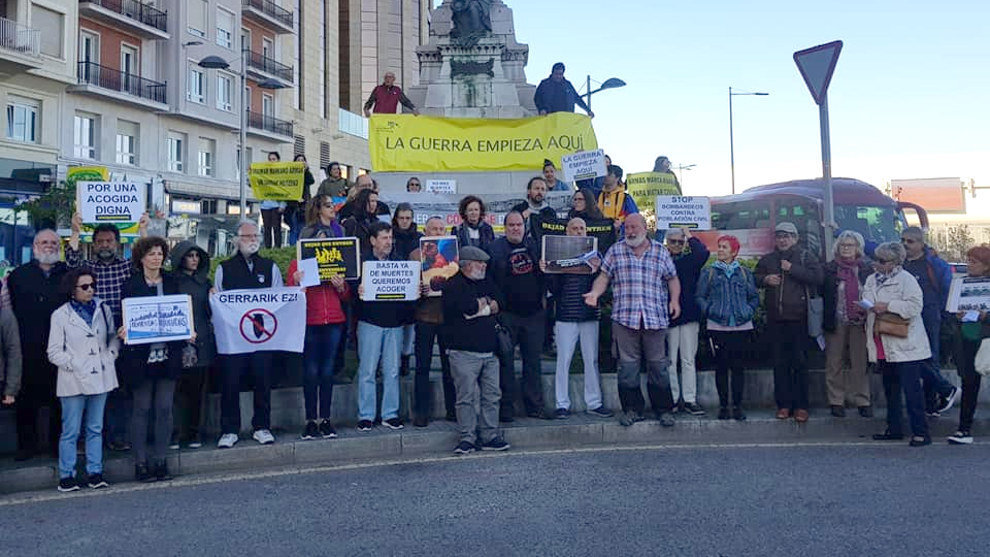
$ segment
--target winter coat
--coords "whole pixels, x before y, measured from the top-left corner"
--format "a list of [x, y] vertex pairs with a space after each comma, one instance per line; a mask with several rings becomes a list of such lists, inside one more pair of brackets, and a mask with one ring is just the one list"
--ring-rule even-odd
[[720, 269], [710, 266], [701, 271], [696, 287], [695, 299], [701, 315], [722, 326], [740, 326], [752, 321], [759, 305], [759, 296], [754, 276], [749, 270], [742, 266], [729, 277]]
[[[824, 271], [823, 304], [824, 308], [823, 327], [826, 332], [834, 332], [838, 327], [837, 319], [838, 289], [839, 285], [838, 272], [838, 265], [833, 261], [825, 264]], [[860, 291], [861, 295], [866, 281], [873, 272], [872, 267], [868, 259], [864, 258], [860, 258], [858, 273], [860, 284]]]
[[696, 322], [701, 319], [701, 311], [695, 299], [695, 293], [701, 271], [709, 258], [710, 252], [701, 241], [693, 237], [688, 240], [687, 247], [690, 249], [676, 256], [672, 256], [678, 276], [680, 280], [681, 292], [679, 300], [681, 308], [681, 315], [670, 323], [671, 328], [690, 323]]
[[418, 231], [416, 223], [412, 223], [410, 229], [404, 231], [395, 226], [392, 227], [393, 237], [393, 251], [399, 259], [408, 260], [410, 255], [414, 250], [419, 249], [419, 241], [423, 234]]
[[[183, 341], [166, 342], [167, 350], [167, 358], [163, 366], [149, 366], [148, 361], [152, 344], [126, 345], [121, 349], [120, 374], [122, 382], [128, 385], [135, 386], [148, 379], [178, 379], [181, 373], [181, 353], [187, 342]], [[122, 285], [122, 299], [153, 296], [157, 296], [157, 288], [148, 286], [142, 272], [137, 271]], [[167, 274], [162, 277], [162, 287], [164, 295], [179, 294], [176, 278]]]
[[2, 350], [2, 357], [0, 357], [0, 385], [2, 389], [0, 395], [7, 396], [16, 396], [20, 389], [23, 363], [18, 325], [13, 313], [9, 307], [5, 307], [0, 310], [0, 350]]
[[458, 237], [458, 247], [472, 246], [477, 247], [488, 253], [491, 245], [495, 239], [494, 229], [487, 223], [481, 220], [477, 228], [479, 232], [479, 239], [473, 243], [470, 239], [468, 228], [470, 227], [465, 223], [452, 228], [451, 235]]
[[[191, 297], [196, 338], [197, 360], [196, 368], [204, 368], [210, 366], [217, 356], [216, 340], [211, 318], [212, 312], [209, 301], [209, 294], [213, 284], [208, 277], [211, 264], [210, 256], [201, 248], [192, 241], [187, 240], [180, 243], [171, 251], [170, 256], [173, 277], [179, 294], [187, 294]], [[195, 274], [189, 275], [181, 270], [182, 261], [186, 254], [193, 250], [199, 251], [200, 263]]]
[[[344, 292], [340, 294], [331, 284], [324, 284], [305, 288], [306, 300], [307, 325], [317, 325], [338, 324], [346, 322], [346, 314], [343, 309], [342, 304], [350, 299], [350, 291], [348, 285], [345, 281]], [[298, 268], [298, 260], [293, 260], [289, 265], [287, 282], [288, 286], [297, 286], [294, 276]]]
[[[809, 292], [814, 294], [818, 292], [823, 282], [823, 273], [817, 257], [798, 246], [794, 246], [783, 252], [776, 250], [760, 259], [755, 270], [757, 284], [767, 290], [765, 295], [768, 322], [802, 322], [807, 320], [807, 296]], [[783, 278], [780, 286], [770, 286], [765, 283], [767, 275], [779, 274]], [[788, 260], [792, 266], [790, 271], [786, 273], [782, 272], [781, 261]]]
[[[882, 302], [888, 304], [888, 311], [910, 320], [908, 337], [903, 338], [887, 335], [880, 336], [887, 362], [893, 363], [914, 362], [931, 358], [931, 351], [921, 315], [923, 307], [923, 292], [916, 279], [908, 271], [900, 270], [897, 274], [886, 280], [882, 285], [878, 285], [876, 273], [867, 279], [861, 299], [874, 303]], [[867, 317], [866, 329], [867, 335], [867, 347], [870, 362], [878, 362], [878, 353], [874, 335], [877, 313], [870, 311]]]
[[82, 395], [94, 395], [110, 392], [119, 386], [115, 365], [121, 344], [114, 329], [112, 312], [108, 305], [98, 301], [92, 324], [87, 324], [67, 301], [52, 314], [47, 351], [49, 361], [58, 368], [58, 375], [56, 393], [59, 398]]
[[[18, 324], [23, 356], [30, 365], [37, 365], [38, 360], [47, 362], [46, 354], [51, 316], [65, 301], [67, 294], [61, 291], [61, 281], [69, 269], [63, 262], [55, 263], [46, 277], [36, 259], [14, 269], [8, 277], [6, 282], [13, 312]], [[37, 375], [40, 369], [29, 369], [24, 383], [32, 382], [31, 375]]]

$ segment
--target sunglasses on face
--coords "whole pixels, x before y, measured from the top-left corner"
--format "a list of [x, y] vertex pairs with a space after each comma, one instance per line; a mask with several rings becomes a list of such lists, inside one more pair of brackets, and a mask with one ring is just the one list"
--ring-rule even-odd
[[89, 283], [82, 284], [75, 286], [80, 290], [84, 291], [88, 291], [91, 289], [95, 289], [95, 283], [91, 282]]

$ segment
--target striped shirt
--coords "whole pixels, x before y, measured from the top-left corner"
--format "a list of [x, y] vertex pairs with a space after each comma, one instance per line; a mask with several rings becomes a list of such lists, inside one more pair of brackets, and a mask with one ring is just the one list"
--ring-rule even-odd
[[650, 245], [642, 257], [636, 257], [632, 249], [624, 241], [614, 244], [608, 251], [603, 260], [601, 270], [609, 279], [613, 292], [613, 302], [612, 319], [619, 324], [634, 329], [658, 330], [668, 328], [669, 322], [667, 281], [676, 276], [676, 268], [667, 250], [658, 242], [649, 239]]

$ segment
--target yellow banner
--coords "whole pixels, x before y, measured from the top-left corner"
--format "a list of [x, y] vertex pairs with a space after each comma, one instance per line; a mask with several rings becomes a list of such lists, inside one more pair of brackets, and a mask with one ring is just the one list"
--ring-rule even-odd
[[598, 146], [590, 118], [575, 113], [554, 113], [549, 115], [522, 119], [479, 119], [383, 114], [372, 115], [369, 127], [369, 146], [373, 170], [377, 172], [408, 171], [424, 172], [437, 171], [524, 171], [542, 168], [544, 159], [555, 161], [558, 165], [562, 156], [580, 151], [596, 150]]
[[305, 162], [262, 162], [250, 164], [249, 178], [254, 197], [260, 200], [287, 201], [301, 201], [304, 184]]
[[[110, 174], [107, 168], [102, 166], [75, 166], [67, 168], [66, 183], [70, 186], [75, 186], [77, 182], [95, 181], [98, 182], [107, 182], [110, 178]], [[139, 226], [137, 222], [118, 222], [113, 224], [117, 227], [121, 234], [121, 243], [130, 243], [136, 239], [139, 234]], [[87, 224], [83, 224], [80, 231], [80, 240], [84, 243], [92, 241], [93, 226]]]
[[673, 173], [649, 172], [628, 174], [626, 178], [627, 194], [632, 196], [639, 210], [649, 218], [655, 216], [656, 195], [680, 195], [681, 192]]

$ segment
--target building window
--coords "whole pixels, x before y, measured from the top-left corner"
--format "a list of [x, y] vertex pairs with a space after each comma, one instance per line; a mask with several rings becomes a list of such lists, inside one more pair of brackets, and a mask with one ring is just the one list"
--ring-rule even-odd
[[184, 164], [185, 158], [184, 154], [185, 144], [185, 135], [180, 133], [170, 132], [168, 136], [168, 169], [173, 172], [184, 172]]
[[36, 29], [42, 30], [40, 44], [40, 52], [51, 57], [59, 58], [63, 57], [64, 14], [49, 9], [33, 3], [32, 8], [32, 17], [31, 26]]
[[214, 165], [215, 141], [207, 138], [200, 138], [200, 142], [198, 154], [198, 174], [201, 176], [214, 176]]
[[225, 111], [232, 111], [232, 91], [235, 80], [234, 76], [220, 72], [217, 78], [217, 89], [216, 108]]
[[137, 154], [137, 143], [139, 135], [139, 124], [122, 120], [118, 120], [117, 124], [116, 147], [116, 162], [123, 165], [136, 166], [138, 161]]
[[10, 96], [7, 106], [7, 138], [12, 140], [31, 143], [37, 143], [39, 103], [26, 99], [20, 99]]
[[275, 55], [274, 43], [271, 38], [263, 37], [262, 42], [262, 56], [269, 59], [273, 60], [276, 58]]
[[235, 27], [234, 23], [235, 18], [233, 13], [224, 9], [220, 8], [217, 11], [217, 26], [216, 43], [221, 46], [229, 49], [233, 47], [233, 31]]
[[74, 156], [77, 158], [94, 160], [97, 158], [96, 141], [96, 120], [95, 116], [80, 114], [76, 114], [74, 120]]
[[187, 100], [201, 104], [205, 103], [205, 75], [203, 71], [196, 67], [190, 67], [187, 88]]
[[196, 36], [205, 38], [208, 18], [208, 4], [207, 0], [187, 0], [187, 9], [188, 13], [187, 24], [187, 29], [189, 33]]
[[275, 108], [274, 97], [270, 95], [264, 94], [262, 96], [262, 112], [263, 116], [271, 118], [275, 117]]

